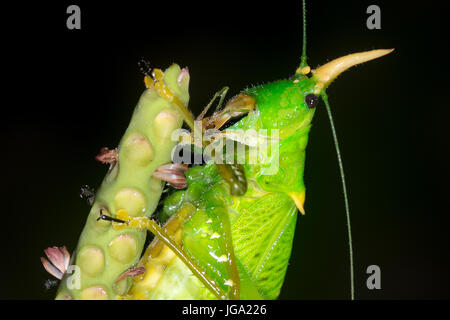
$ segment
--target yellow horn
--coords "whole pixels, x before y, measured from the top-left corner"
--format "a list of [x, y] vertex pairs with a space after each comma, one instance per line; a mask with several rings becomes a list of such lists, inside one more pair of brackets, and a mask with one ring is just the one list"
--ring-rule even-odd
[[320, 87], [323, 88], [327, 87], [337, 76], [351, 67], [356, 65], [362, 63], [378, 58], [387, 54], [391, 53], [394, 49], [380, 49], [376, 50], [350, 54], [336, 59], [314, 70], [312, 70], [313, 75], [318, 81], [318, 83], [321, 83]]

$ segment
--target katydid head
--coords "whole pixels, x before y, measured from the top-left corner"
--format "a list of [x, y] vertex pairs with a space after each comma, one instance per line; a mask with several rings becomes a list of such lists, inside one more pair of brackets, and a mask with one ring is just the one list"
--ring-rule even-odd
[[248, 121], [250, 127], [256, 129], [278, 130], [279, 139], [284, 139], [290, 137], [294, 133], [308, 129], [313, 117], [316, 106], [319, 100], [319, 96], [314, 93], [316, 82], [305, 75], [295, 75], [287, 80], [282, 80], [247, 89], [244, 93], [255, 99], [255, 107]]

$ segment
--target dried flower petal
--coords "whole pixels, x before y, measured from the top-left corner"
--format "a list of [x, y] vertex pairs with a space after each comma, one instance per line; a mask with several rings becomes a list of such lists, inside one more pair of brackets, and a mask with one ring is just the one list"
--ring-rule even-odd
[[63, 275], [59, 269], [58, 269], [53, 265], [45, 258], [41, 257], [41, 261], [43, 265], [47, 272], [54, 276], [56, 278], [60, 280], [61, 280]]
[[145, 272], [145, 268], [143, 267], [136, 267], [138, 268], [133, 268], [126, 271], [119, 276], [115, 281], [115, 283], [116, 283], [125, 278], [129, 276], [133, 277], [139, 275], [143, 274]]
[[60, 280], [67, 270], [69, 266], [70, 260], [70, 254], [65, 246], [59, 248], [54, 246], [55, 247], [50, 247], [44, 250], [45, 253], [48, 259], [41, 257], [41, 261], [46, 271]]
[[64, 246], [61, 248], [59, 249], [62, 249], [64, 256], [64, 266], [66, 272], [69, 266], [70, 260], [70, 254], [66, 247]]
[[115, 149], [108, 149], [107, 147], [103, 147], [102, 149], [101, 147], [100, 153], [94, 158], [98, 161], [104, 163], [113, 164], [117, 162], [118, 160], [118, 155], [117, 148]]
[[44, 250], [44, 251], [50, 262], [58, 269], [63, 273], [65, 273], [66, 267], [65, 269], [64, 260], [64, 254], [62, 250], [61, 250], [57, 247], [50, 247]]
[[152, 176], [156, 178], [167, 182], [175, 188], [182, 189], [186, 187], [186, 183], [187, 181], [184, 172], [189, 169], [186, 164], [182, 164], [170, 163], [171, 164], [162, 165], [156, 169]]

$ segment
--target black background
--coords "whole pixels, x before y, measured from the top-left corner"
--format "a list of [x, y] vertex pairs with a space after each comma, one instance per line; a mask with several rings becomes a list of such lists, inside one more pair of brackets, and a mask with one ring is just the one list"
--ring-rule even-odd
[[[126, 127], [144, 85], [136, 63], [144, 56], [156, 67], [166, 68], [173, 62], [190, 67], [190, 107], [197, 115], [217, 90], [226, 85], [231, 87], [229, 97], [246, 87], [291, 76], [298, 65], [301, 52], [301, 4], [299, 0], [267, 2], [196, 2], [99, 2], [95, 5], [86, 1], [22, 4], [3, 10], [2, 62], [4, 73], [2, 112], [2, 173], [1, 272], [0, 299], [52, 299], [56, 291], [43, 288], [48, 277], [39, 260], [45, 247], [63, 244], [73, 251], [90, 207], [78, 197], [81, 184], [99, 187], [107, 168], [93, 160], [102, 146], [115, 147]], [[307, 6], [309, 64], [314, 67], [348, 53], [379, 48], [395, 48], [395, 53], [345, 72], [327, 91], [334, 114], [344, 160], [351, 207], [355, 259], [356, 295], [358, 299], [411, 299], [450, 298], [449, 226], [448, 193], [448, 103], [447, 94], [445, 9], [434, 3], [360, 1], [308, 1]], [[306, 216], [299, 217], [291, 261], [280, 299], [349, 299], [348, 252], [343, 200], [334, 146], [324, 105], [320, 102], [314, 119], [307, 153], [305, 179], [307, 187]], [[77, 3], [81, 8], [82, 30], [66, 30], [66, 7]], [[366, 267], [372, 264], [380, 265], [382, 274], [382, 290], [366, 289]], [[368, 30], [366, 8], [371, 4], [379, 4], [382, 14], [382, 30]]]

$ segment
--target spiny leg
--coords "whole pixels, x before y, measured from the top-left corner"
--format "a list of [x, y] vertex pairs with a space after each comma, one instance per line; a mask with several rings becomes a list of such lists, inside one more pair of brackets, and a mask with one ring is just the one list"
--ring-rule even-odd
[[245, 115], [251, 111], [255, 108], [255, 99], [247, 94], [240, 93], [229, 101], [226, 105], [223, 110], [216, 110], [211, 117], [205, 119], [205, 127], [208, 128], [212, 127], [217, 130], [223, 127], [230, 119], [239, 117]]
[[208, 104], [203, 110], [200, 115], [195, 119], [198, 120], [202, 120], [213, 103], [217, 98], [219, 95], [220, 97], [220, 99], [218, 104], [216, 108], [216, 110], [219, 110], [227, 93], [229, 89], [230, 88], [226, 86], [222, 88], [222, 89], [215, 93], [215, 94], [211, 100]]
[[[173, 258], [171, 254], [169, 255], [163, 242], [159, 238], [155, 237], [145, 251], [140, 261], [139, 266], [145, 268], [146, 272], [142, 277], [135, 277], [133, 284], [129, 292], [131, 298], [136, 299], [148, 299], [148, 294], [154, 290], [158, 281], [161, 277], [163, 272], [171, 262]], [[195, 209], [192, 204], [188, 203], [183, 206], [174, 214], [170, 217], [168, 221], [164, 224], [164, 228], [168, 234], [174, 235], [175, 241], [180, 244], [182, 236], [181, 234], [184, 223], [190, 219]], [[169, 249], [171, 253], [173, 252]]]
[[[171, 234], [175, 234], [192, 215], [195, 209], [192, 204], [186, 204], [181, 208], [171, 217], [169, 219], [164, 226], [167, 233]], [[159, 238], [155, 238], [154, 243], [151, 244], [144, 253], [143, 260], [147, 260], [152, 258], [158, 255], [162, 248], [164, 244]]]
[[[198, 266], [186, 253], [167, 232], [164, 228], [163, 228], [155, 221], [145, 217], [130, 217], [126, 211], [126, 210], [121, 209], [117, 211], [115, 220], [119, 220], [122, 222], [113, 221], [113, 227], [118, 230], [124, 228], [130, 228], [147, 229], [175, 253], [177, 256], [206, 287], [219, 299], [223, 299], [227, 296], [220, 287], [209, 277], [207, 273]], [[194, 209], [192, 206], [192, 210], [191, 214], [193, 213]]]
[[190, 128], [192, 130], [194, 130], [194, 119], [188, 108], [186, 106], [169, 88], [163, 81], [164, 74], [162, 70], [158, 69], [153, 69], [152, 74], [152, 78], [148, 75], [145, 76], [144, 81], [147, 88], [153, 88], [162, 97], [170, 103], [174, 103], [178, 108], [184, 120]]
[[[190, 144], [202, 148], [206, 148], [210, 141], [211, 137], [205, 139], [207, 135], [203, 135], [205, 130], [212, 129], [219, 130], [228, 122], [232, 119], [238, 118], [246, 115], [255, 108], [255, 99], [249, 95], [241, 93], [230, 100], [223, 109], [220, 109], [226, 94], [230, 88], [224, 87], [216, 93], [212, 99], [196, 119], [197, 121], [201, 121], [200, 129], [197, 125], [190, 125], [192, 132], [181, 139], [182, 144]], [[204, 117], [212, 104], [220, 95], [220, 99], [215, 111], [210, 117]], [[149, 82], [148, 86], [153, 85], [150, 78], [146, 76], [146, 83]], [[199, 136], [204, 140], [199, 139], [198, 134], [203, 133]]]

